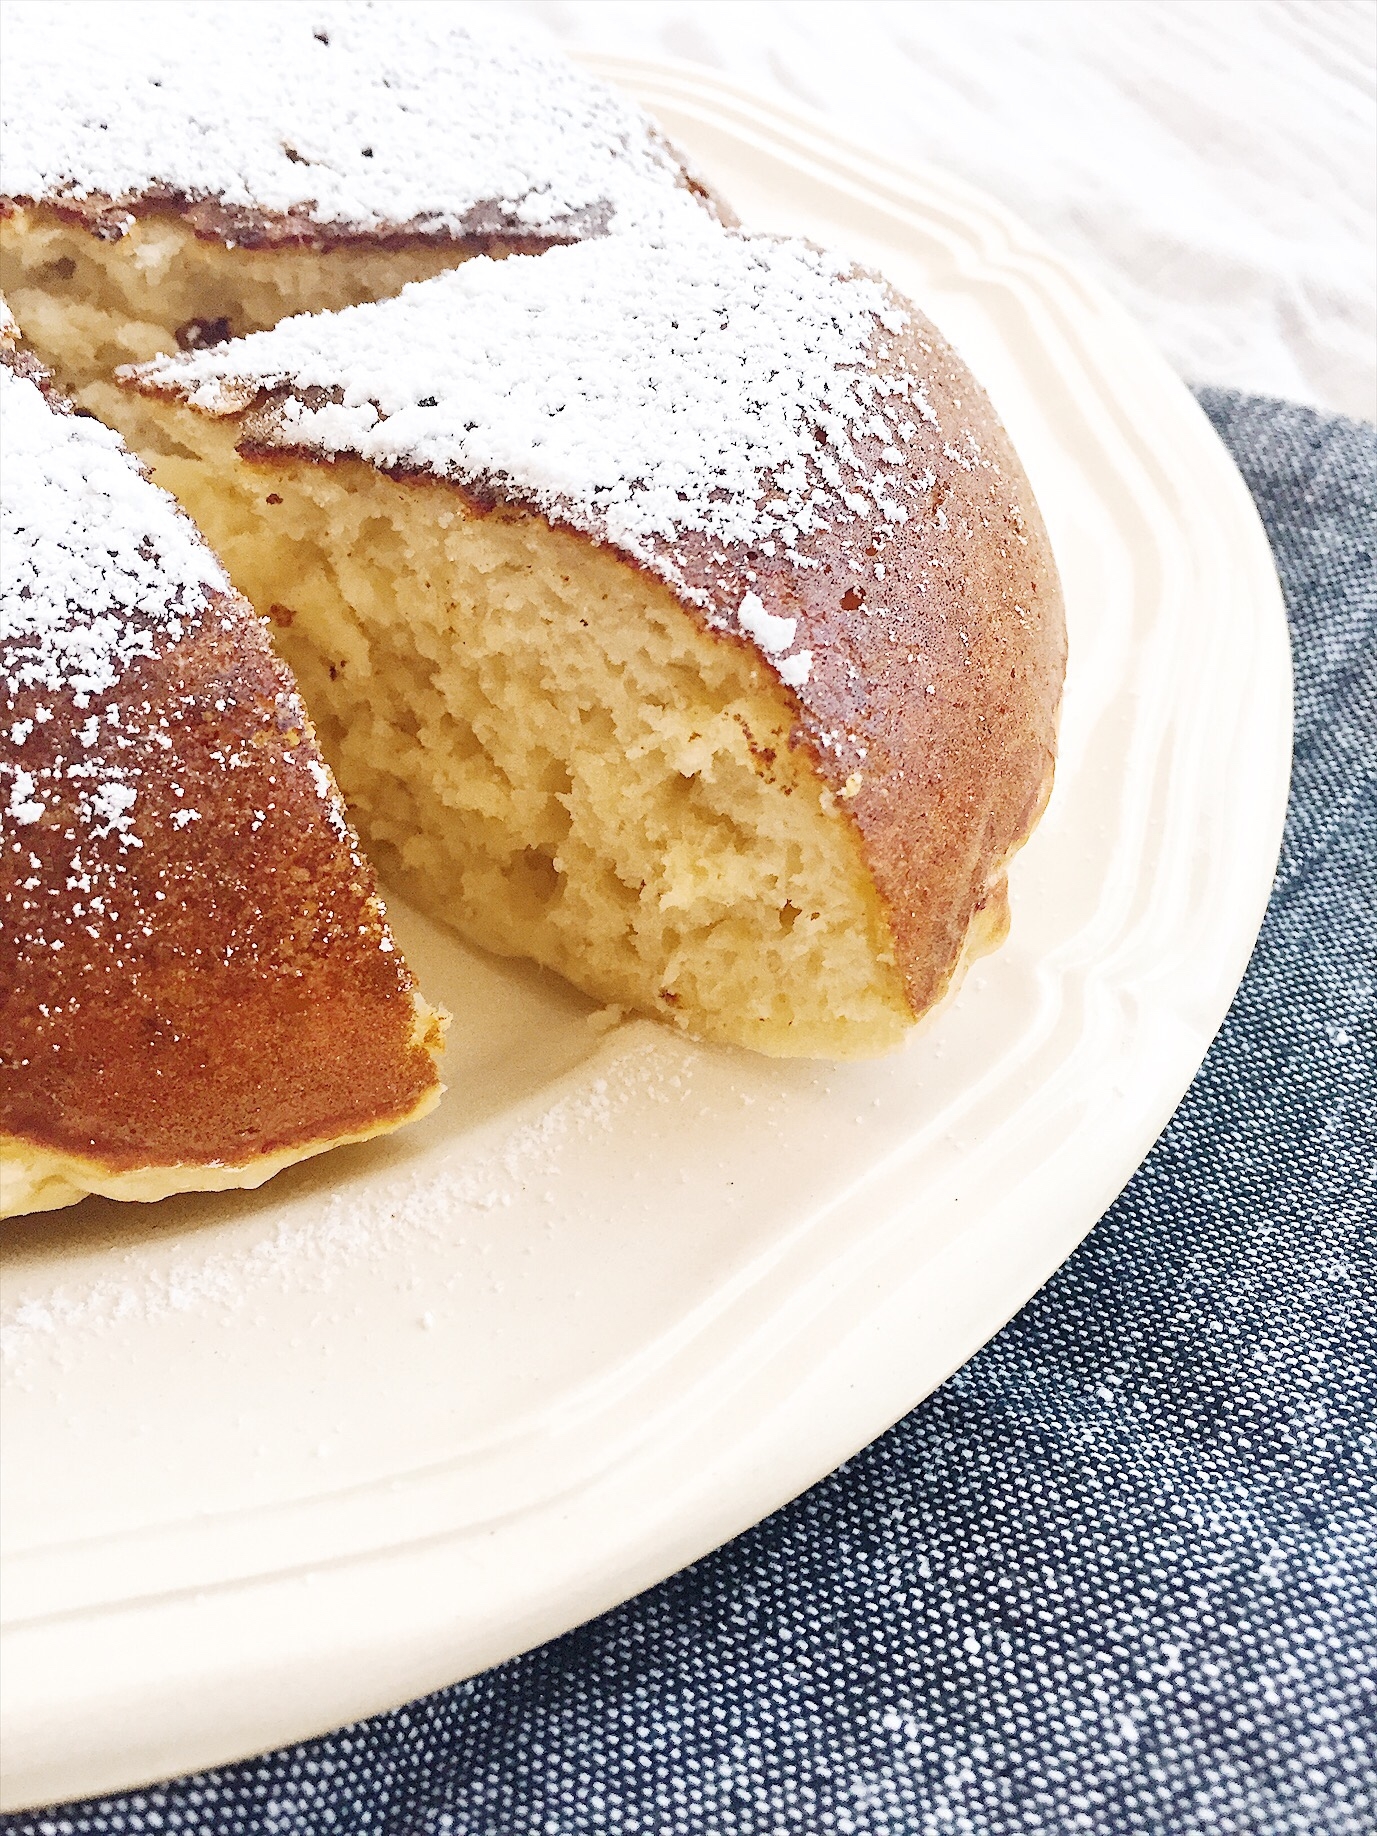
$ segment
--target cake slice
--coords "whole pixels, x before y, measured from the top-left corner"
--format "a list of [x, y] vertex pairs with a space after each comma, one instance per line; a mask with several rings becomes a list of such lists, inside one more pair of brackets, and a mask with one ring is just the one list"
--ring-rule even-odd
[[555, 54], [492, 32], [465, 6], [411, 3], [185, 4], [12, 4], [5, 6], [5, 53], [0, 75], [0, 282], [35, 349], [70, 392], [97, 386], [117, 364], [250, 332], [290, 315], [379, 298], [474, 255], [526, 251], [647, 226], [717, 207], [644, 114]]
[[890, 1048], [948, 990], [964, 959], [1004, 935], [1006, 863], [1036, 822], [1050, 790], [1066, 640], [1056, 572], [1026, 478], [984, 394], [935, 330], [882, 282], [803, 244], [737, 234], [699, 218], [670, 241], [615, 236], [500, 262], [480, 259], [379, 302], [125, 372], [121, 420], [131, 440], [208, 533], [241, 590], [273, 621], [374, 860], [424, 907], [480, 945], [546, 963], [598, 999], [669, 1017], [704, 1038], [783, 1055], [857, 1056]]
[[187, 519], [102, 424], [71, 413], [6, 323], [0, 336], [0, 409], [4, 430], [0, 755], [0, 886], [4, 971], [0, 1000], [0, 1213], [10, 1215], [70, 1204], [88, 1193], [148, 1200], [181, 1191], [257, 1185], [287, 1164], [342, 1142], [363, 1140], [423, 1114], [438, 1100], [442, 1017], [422, 1001], [389, 933], [381, 904], [300, 700], [262, 625]]

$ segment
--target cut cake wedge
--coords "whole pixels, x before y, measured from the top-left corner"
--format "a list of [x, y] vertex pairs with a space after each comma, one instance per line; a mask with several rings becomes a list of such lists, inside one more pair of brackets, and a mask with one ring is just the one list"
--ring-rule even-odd
[[70, 1204], [88, 1193], [147, 1200], [182, 1191], [257, 1185], [294, 1160], [386, 1131], [423, 1114], [438, 1100], [442, 1017], [422, 1000], [398, 951], [304, 707], [264, 628], [190, 523], [104, 425], [72, 414], [35, 361], [17, 348], [11, 320], [0, 353], [0, 406], [4, 427], [0, 912], [4, 933], [0, 1020], [0, 1208], [5, 1216]]
[[1005, 867], [1038, 818], [1051, 786], [1066, 637], [1057, 575], [1026, 477], [989, 403], [950, 346], [884, 283], [804, 244], [728, 231], [701, 217], [666, 243], [622, 235], [497, 262], [480, 258], [381, 303], [290, 321], [244, 340], [122, 373], [126, 399], [113, 407], [132, 442], [210, 536], [239, 587], [274, 621], [373, 858], [426, 909], [486, 948], [535, 957], [599, 999], [663, 1015], [705, 1038], [781, 1055], [858, 1056], [888, 1049], [946, 993], [968, 955], [999, 941], [1006, 926]]

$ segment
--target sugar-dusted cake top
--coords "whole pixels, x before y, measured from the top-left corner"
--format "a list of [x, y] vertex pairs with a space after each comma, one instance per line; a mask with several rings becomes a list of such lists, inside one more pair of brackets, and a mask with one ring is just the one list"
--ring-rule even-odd
[[554, 241], [657, 223], [664, 212], [701, 208], [685, 189], [683, 169], [646, 116], [555, 54], [497, 36], [464, 7], [441, 0], [292, 0], [195, 0], [181, 4], [43, 4], [14, 0], [5, 10], [5, 53], [0, 81], [0, 197], [86, 209], [105, 236], [121, 235], [140, 208], [204, 206], [205, 227], [244, 242], [399, 233], [460, 240], [498, 236]]
[[[150, 668], [177, 675], [176, 652], [210, 641], [266, 651], [266, 636], [197, 529], [166, 492], [154, 485], [117, 433], [89, 416], [73, 414], [39, 365], [18, 347], [18, 326], [0, 300], [0, 404], [5, 460], [0, 498], [0, 804], [6, 828], [21, 838], [60, 815], [59, 828], [75, 819], [67, 841], [77, 879], [83, 852], [144, 847], [140, 804], [148, 767], [135, 740], [153, 721], [167, 728], [167, 709], [155, 710], [140, 687]], [[334, 784], [317, 761], [311, 777], [334, 833], [347, 838], [347, 826]], [[175, 778], [178, 744], [170, 737], [157, 742], [163, 765]], [[46, 893], [55, 910], [66, 903], [57, 884]], [[227, 692], [223, 677], [210, 700]], [[183, 713], [196, 699], [183, 695]]]
[[[130, 661], [178, 641], [207, 608], [210, 594], [232, 590], [221, 566], [170, 497], [152, 485], [117, 434], [95, 420], [61, 412], [50, 403], [39, 383], [0, 362], [0, 408], [5, 430], [5, 478], [0, 500], [0, 633], [0, 667], [9, 696], [36, 689], [76, 701], [77, 708], [115, 686]], [[17, 758], [23, 741], [12, 734]]]
[[649, 247], [637, 238], [608, 239], [502, 261], [476, 260], [380, 303], [294, 320], [231, 344], [157, 360], [133, 374], [145, 390], [180, 394], [207, 414], [236, 414], [256, 404], [250, 436], [255, 445], [362, 458], [382, 468], [427, 473], [516, 502], [617, 546], [778, 657], [788, 650], [782, 619], [764, 620], [735, 569], [722, 594], [685, 571], [684, 552], [753, 549], [806, 566], [807, 537], [821, 530], [903, 525], [932, 483], [914, 441], [936, 430], [921, 374], [895, 354], [914, 315], [881, 282], [802, 242], [746, 236], [707, 224], [668, 247]]

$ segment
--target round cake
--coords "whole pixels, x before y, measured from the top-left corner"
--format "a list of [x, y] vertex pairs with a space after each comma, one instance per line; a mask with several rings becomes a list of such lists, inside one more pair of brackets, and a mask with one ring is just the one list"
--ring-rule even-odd
[[[35, 349], [189, 511], [290, 665], [354, 820], [384, 879], [480, 946], [547, 964], [598, 1000], [657, 1015], [706, 1039], [780, 1055], [850, 1057], [891, 1049], [1007, 928], [1006, 867], [1044, 809], [1052, 780], [1066, 637], [1057, 573], [1027, 478], [986, 396], [939, 333], [883, 281], [804, 243], [742, 232], [643, 116], [545, 53], [492, 41], [450, 6], [179, 7], [95, 6], [61, 47], [50, 47], [42, 8], [12, 8], [0, 145], [0, 253]], [[80, 1113], [81, 1077], [48, 1094], [29, 1054], [17, 1066], [4, 1122]], [[360, 950], [389, 962], [417, 1076], [435, 1040], [384, 931], [362, 924]], [[180, 861], [207, 843], [170, 758], [157, 787]], [[258, 621], [216, 625], [216, 668], [272, 669]], [[275, 759], [300, 788], [324, 771], [297, 703]], [[231, 856], [263, 803], [215, 805]], [[47, 736], [77, 757], [89, 712], [71, 702]], [[54, 1004], [48, 995], [19, 990], [14, 1009], [31, 1030]], [[188, 944], [219, 911], [178, 897]], [[331, 915], [316, 955], [325, 967], [350, 953]], [[103, 1089], [98, 1030], [87, 1029], [86, 1085]], [[332, 828], [378, 925], [362, 857]], [[240, 1136], [258, 1072], [238, 1059]], [[309, 910], [344, 911], [305, 879]], [[130, 1056], [128, 1092], [155, 1088]], [[75, 1129], [97, 1158], [102, 1123]], [[304, 1102], [300, 1139], [323, 1130]], [[11, 733], [10, 778], [27, 783]]]

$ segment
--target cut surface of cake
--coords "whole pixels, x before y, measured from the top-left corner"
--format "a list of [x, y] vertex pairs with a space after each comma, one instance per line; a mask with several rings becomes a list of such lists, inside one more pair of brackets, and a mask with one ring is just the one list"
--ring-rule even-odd
[[147, 1200], [178, 1191], [257, 1185], [285, 1165], [342, 1142], [365, 1139], [424, 1113], [437, 1101], [442, 1018], [423, 1003], [393, 942], [374, 885], [299, 697], [264, 628], [186, 517], [102, 424], [70, 413], [35, 360], [16, 346], [11, 320], [0, 338], [0, 410], [4, 428], [0, 887], [4, 966], [0, 1003], [0, 1212], [6, 1215], [63, 1206], [91, 1192]]
[[534, 956], [599, 998], [666, 1015], [705, 1037], [780, 1054], [859, 1055], [889, 1048], [947, 991], [966, 956], [1003, 936], [1006, 863], [1039, 818], [1051, 785], [1066, 638], [1056, 571], [1026, 478], [985, 396], [939, 334], [883, 283], [805, 245], [724, 230], [700, 215], [667, 240], [626, 234], [497, 261], [479, 259], [382, 302], [305, 320], [126, 373], [118, 415], [132, 442], [208, 532], [239, 586], [274, 623], [373, 856], [426, 907], [482, 946]]
[[448, 4], [295, 3], [67, 4], [61, 10], [20, 0], [5, 7], [5, 55], [0, 74], [0, 283], [34, 348], [69, 390], [83, 390], [118, 365], [268, 327], [286, 315], [378, 299], [476, 254], [525, 251], [649, 226], [716, 207], [644, 114], [558, 57], [489, 32], [469, 8]]

